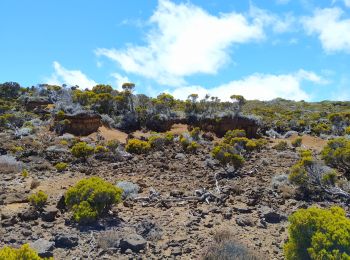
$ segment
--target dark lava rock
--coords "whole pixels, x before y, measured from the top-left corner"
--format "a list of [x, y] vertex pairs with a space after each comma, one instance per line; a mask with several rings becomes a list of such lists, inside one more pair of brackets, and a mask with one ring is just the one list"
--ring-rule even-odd
[[132, 250], [134, 252], [138, 252], [145, 249], [147, 245], [147, 241], [141, 236], [137, 234], [131, 234], [121, 239], [120, 244], [121, 251], [124, 252], [128, 249]]
[[55, 240], [55, 246], [61, 248], [71, 248], [77, 246], [78, 244], [79, 239], [77, 235], [73, 234], [57, 234], [55, 237], [54, 242]]
[[41, 215], [43, 221], [52, 222], [54, 221], [56, 216], [58, 212], [58, 209], [56, 207], [52, 206], [47, 206], [49, 207], [45, 207], [44, 210]]
[[270, 208], [265, 208], [261, 211], [261, 215], [267, 223], [271, 223], [274, 224], [279, 223], [287, 219], [286, 216], [282, 215], [274, 210]]
[[18, 214], [19, 218], [23, 221], [35, 220], [38, 219], [39, 215], [39, 213], [33, 208], [26, 208], [28, 209], [24, 209], [24, 211]]

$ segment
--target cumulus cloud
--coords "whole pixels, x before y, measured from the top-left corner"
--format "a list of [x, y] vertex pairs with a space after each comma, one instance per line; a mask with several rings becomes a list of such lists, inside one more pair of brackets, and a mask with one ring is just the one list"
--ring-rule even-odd
[[344, 4], [348, 7], [350, 7], [350, 0], [344, 0]]
[[308, 100], [311, 98], [302, 88], [302, 82], [311, 82], [317, 84], [327, 84], [327, 81], [313, 72], [302, 70], [300, 70], [294, 73], [277, 75], [271, 74], [254, 74], [240, 80], [235, 80], [225, 84], [209, 89], [199, 86], [193, 86], [181, 87], [169, 92], [177, 98], [182, 99], [186, 99], [191, 93], [197, 93], [202, 99], [206, 94], [220, 98], [223, 101], [229, 101], [232, 94], [236, 94], [243, 95], [245, 98], [250, 99], [269, 100], [280, 97], [282, 98], [296, 100]]
[[[223, 14], [217, 16], [210, 14], [201, 8], [189, 3], [176, 4], [168, 0], [159, 0], [158, 6], [149, 21], [153, 28], [147, 34], [145, 45], [130, 45], [123, 49], [107, 49], [101, 48], [96, 50], [97, 56], [104, 56], [117, 62], [125, 72], [136, 74], [153, 79], [162, 84], [173, 85], [181, 85], [185, 83], [184, 77], [198, 73], [213, 74], [217, 73], [219, 69], [230, 61], [230, 53], [229, 49], [232, 45], [245, 43], [264, 39], [264, 25], [267, 18], [262, 19], [256, 16], [252, 18], [235, 12]], [[280, 26], [283, 31], [283, 24]]]
[[339, 8], [336, 7], [332, 8], [319, 9], [314, 12], [313, 16], [304, 18], [303, 21], [303, 25], [308, 34], [317, 34], [320, 41], [324, 50], [328, 52], [333, 52], [342, 51], [350, 53], [350, 19], [342, 19], [344, 12]]
[[53, 63], [54, 70], [55, 70], [53, 74], [45, 81], [49, 84], [63, 85], [61, 84], [73, 85], [73, 86], [77, 85], [81, 88], [85, 89], [86, 88], [90, 88], [90, 89], [97, 84], [94, 80], [90, 79], [83, 73], [79, 70], [69, 70], [63, 67], [59, 62], [55, 61]]

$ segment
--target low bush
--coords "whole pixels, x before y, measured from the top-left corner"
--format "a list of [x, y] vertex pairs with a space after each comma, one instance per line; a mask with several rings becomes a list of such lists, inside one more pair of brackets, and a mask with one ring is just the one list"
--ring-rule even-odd
[[29, 174], [28, 170], [24, 169], [23, 169], [21, 174], [23, 178], [27, 178], [29, 175]]
[[46, 193], [40, 190], [37, 193], [30, 195], [28, 199], [31, 205], [35, 207], [37, 209], [42, 209], [45, 205], [47, 201], [48, 197]]
[[296, 148], [296, 147], [300, 147], [302, 143], [302, 138], [300, 137], [298, 137], [291, 142], [292, 146]]
[[288, 143], [285, 141], [282, 141], [278, 142], [275, 146], [274, 144], [273, 148], [279, 151], [283, 151], [287, 149], [288, 149]]
[[100, 154], [107, 153], [109, 151], [108, 148], [104, 147], [106, 146], [99, 145], [95, 147], [95, 152], [96, 154]]
[[36, 251], [30, 248], [29, 244], [25, 244], [18, 248], [14, 248], [6, 246], [0, 249], [0, 260], [53, 260], [53, 258], [41, 258]]
[[327, 145], [324, 147], [321, 154], [326, 163], [327, 164], [340, 170], [349, 176], [350, 174], [350, 139], [343, 137], [339, 138], [338, 138], [328, 141]]
[[0, 158], [0, 170], [2, 173], [15, 172], [21, 172], [22, 168], [22, 163], [18, 162], [15, 157], [8, 155], [1, 155]]
[[70, 188], [67, 192], [65, 196], [65, 202], [68, 208], [73, 211], [73, 219], [77, 222], [81, 224], [88, 224], [94, 221], [99, 217], [105, 213], [110, 209], [112, 205], [121, 201], [122, 190], [109, 183], [98, 177], [93, 177], [81, 180], [74, 186]]
[[322, 209], [315, 207], [311, 207], [307, 209], [300, 209], [289, 217], [289, 240], [284, 246], [284, 252], [287, 260], [312, 259], [350, 259], [350, 219], [346, 217], [345, 211], [339, 207], [333, 207], [329, 209]]
[[69, 164], [62, 162], [60, 162], [56, 164], [55, 167], [58, 172], [62, 172], [66, 170], [68, 165]]
[[191, 130], [193, 131], [190, 131], [190, 135], [192, 139], [198, 141], [200, 138], [200, 128], [198, 127], [196, 127]]
[[71, 148], [71, 152], [75, 157], [84, 159], [85, 160], [91, 155], [93, 154], [94, 150], [94, 148], [86, 143], [84, 142], [78, 142]]
[[181, 136], [179, 141], [182, 147], [185, 152], [195, 153], [199, 148], [200, 146], [197, 142], [193, 141], [192, 137], [189, 137]]
[[245, 247], [234, 240], [234, 235], [228, 231], [219, 231], [214, 234], [214, 241], [206, 250], [203, 257], [204, 260], [251, 260], [266, 259], [262, 256], [258, 256], [256, 255]]
[[211, 153], [212, 157], [219, 161], [220, 165], [226, 170], [228, 165], [234, 167], [235, 171], [242, 167], [244, 162], [244, 158], [239, 154], [236, 151], [233, 146], [223, 143], [214, 147]]
[[127, 143], [125, 149], [127, 152], [137, 154], [142, 154], [147, 153], [151, 148], [151, 144], [150, 146], [149, 142], [140, 140], [138, 139], [129, 139]]
[[337, 172], [317, 161], [312, 157], [311, 151], [305, 150], [300, 150], [300, 160], [296, 164], [292, 166], [289, 176], [289, 181], [293, 184], [298, 186], [301, 191], [305, 194], [309, 193], [314, 190], [324, 187], [321, 186], [327, 186], [334, 185], [337, 180]]

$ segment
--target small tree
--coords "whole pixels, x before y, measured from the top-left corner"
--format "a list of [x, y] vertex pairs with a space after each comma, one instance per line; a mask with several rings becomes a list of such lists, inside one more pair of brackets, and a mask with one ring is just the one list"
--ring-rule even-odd
[[48, 258], [44, 258], [40, 257], [36, 251], [34, 249], [30, 248], [29, 244], [25, 244], [18, 248], [14, 248], [6, 246], [0, 249], [0, 260], [53, 260], [53, 258], [52, 257]]

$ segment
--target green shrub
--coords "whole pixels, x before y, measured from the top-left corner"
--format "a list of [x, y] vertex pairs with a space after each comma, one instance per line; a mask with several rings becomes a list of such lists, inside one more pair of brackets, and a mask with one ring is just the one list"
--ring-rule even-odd
[[78, 158], [82, 158], [85, 160], [86, 160], [88, 156], [92, 155], [94, 151], [94, 148], [86, 143], [84, 142], [78, 142], [71, 148], [71, 152], [73, 155], [74, 156]]
[[335, 184], [337, 181], [338, 174], [337, 171], [333, 170], [332, 170], [328, 172], [322, 177], [322, 183], [326, 185], [335, 185]]
[[347, 128], [346, 126], [345, 133], [345, 134], [350, 135], [350, 126], [348, 126]]
[[279, 151], [283, 151], [287, 149], [288, 149], [288, 143], [285, 141], [282, 141], [278, 142], [275, 146], [274, 144], [273, 148]]
[[313, 132], [318, 135], [323, 134], [329, 134], [331, 131], [331, 125], [327, 123], [319, 123], [315, 125], [312, 128], [312, 132]]
[[296, 147], [300, 147], [302, 143], [302, 138], [300, 137], [298, 137], [291, 142], [292, 146], [296, 148]]
[[347, 218], [344, 210], [339, 207], [333, 207], [329, 209], [322, 209], [315, 207], [311, 207], [307, 209], [300, 209], [289, 217], [290, 226], [289, 227], [289, 240], [284, 246], [284, 252], [287, 260], [312, 259], [323, 259], [327, 260], [340, 259], [350, 259], [350, 219]]
[[110, 209], [112, 205], [121, 201], [122, 190], [109, 183], [98, 177], [91, 177], [80, 181], [74, 186], [70, 188], [67, 192], [65, 196], [65, 202], [68, 208], [73, 211], [73, 219], [77, 222], [81, 224], [86, 224], [90, 223], [94, 221], [99, 217]]
[[172, 143], [174, 140], [174, 134], [170, 132], [166, 132], [165, 135], [165, 139], [166, 139], [168, 143]]
[[55, 167], [58, 172], [62, 172], [65, 171], [68, 165], [69, 164], [62, 162], [60, 162], [56, 164]]
[[101, 154], [106, 153], [109, 151], [108, 148], [105, 147], [101, 145], [99, 145], [95, 147], [95, 153], [99, 154], [103, 153]]
[[25, 244], [18, 248], [14, 248], [6, 246], [0, 249], [0, 260], [53, 260], [53, 258], [41, 258], [37, 253], [37, 252], [29, 247], [29, 244]]
[[47, 201], [48, 197], [46, 193], [40, 190], [37, 193], [30, 195], [28, 199], [31, 205], [38, 209], [40, 209], [44, 207]]
[[128, 152], [138, 154], [142, 154], [146, 153], [150, 150], [151, 146], [149, 142], [144, 141], [137, 139], [129, 139], [127, 143], [125, 149]]
[[157, 148], [157, 149], [161, 148], [166, 144], [166, 140], [163, 136], [159, 135], [153, 135], [149, 137], [148, 140], [149, 143], [152, 148]]
[[194, 141], [195, 139], [197, 142], [200, 138], [199, 136], [200, 134], [200, 129], [199, 127], [195, 127], [190, 133], [190, 135]]
[[327, 164], [338, 169], [342, 171], [348, 175], [350, 174], [350, 140], [346, 138], [342, 137], [338, 138], [328, 141], [327, 145], [324, 147], [321, 154], [326, 163]]
[[236, 129], [234, 130], [230, 130], [225, 133], [223, 140], [223, 142], [227, 143], [231, 143], [232, 139], [235, 138], [242, 138], [246, 137], [246, 132], [244, 130]]
[[109, 150], [113, 151], [119, 147], [120, 143], [116, 140], [109, 140], [106, 145], [106, 146]]
[[236, 153], [234, 149], [230, 145], [223, 143], [214, 147], [211, 153], [212, 157], [219, 161], [222, 167], [226, 170], [226, 167], [229, 165], [233, 166], [236, 170], [242, 167], [244, 162], [244, 158], [240, 155]]
[[21, 174], [23, 178], [27, 178], [29, 175], [29, 174], [28, 170], [24, 169], [23, 169]]
[[192, 153], [194, 153], [198, 150], [200, 146], [197, 142], [193, 141], [190, 140], [192, 139], [189, 139], [183, 136], [181, 136], [180, 139], [180, 143], [184, 151]]

